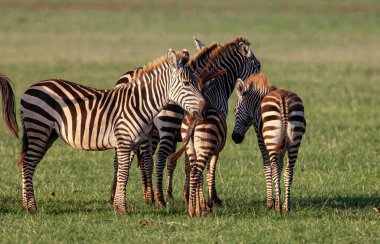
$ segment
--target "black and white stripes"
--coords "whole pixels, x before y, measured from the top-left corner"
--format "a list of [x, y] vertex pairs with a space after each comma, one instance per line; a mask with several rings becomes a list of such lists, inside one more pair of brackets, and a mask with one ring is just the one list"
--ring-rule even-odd
[[264, 172], [266, 180], [267, 196], [267, 208], [273, 208], [272, 177], [275, 189], [274, 196], [275, 206], [277, 213], [281, 214], [280, 181], [283, 165], [283, 159], [286, 152], [288, 153], [288, 163], [286, 167], [284, 179], [285, 189], [285, 199], [283, 208], [285, 212], [289, 212], [290, 208], [290, 188], [293, 178], [293, 170], [303, 135], [306, 129], [306, 122], [304, 116], [304, 108], [302, 100], [293, 92], [278, 89], [270, 84], [262, 73], [254, 76], [249, 77], [245, 84], [242, 80], [238, 80], [236, 88], [238, 95], [238, 101], [235, 110], [235, 125], [232, 137], [235, 143], [241, 143], [248, 129], [253, 125], [257, 135], [259, 147], [264, 161]]
[[33, 85], [22, 95], [21, 106], [22, 118], [24, 131], [22, 156], [18, 164], [22, 164], [23, 188], [23, 204], [31, 213], [37, 210], [32, 181], [35, 168], [54, 141], [59, 137], [72, 147], [84, 150], [101, 150], [116, 148], [117, 172], [117, 181], [113, 205], [118, 212], [126, 213], [125, 188], [128, 180], [129, 170], [134, 151], [150, 132], [153, 119], [169, 101], [174, 101], [196, 117], [200, 117], [204, 102], [192, 72], [187, 65], [189, 59], [188, 54], [184, 52], [177, 54], [173, 51], [169, 50], [167, 57], [163, 57], [151, 65], [143, 69], [135, 82], [127, 86], [118, 85], [110, 90], [99, 90], [62, 80], [44, 80]]

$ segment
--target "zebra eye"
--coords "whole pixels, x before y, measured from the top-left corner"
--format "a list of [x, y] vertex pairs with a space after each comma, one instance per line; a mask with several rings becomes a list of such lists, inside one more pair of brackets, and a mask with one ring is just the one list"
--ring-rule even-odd
[[190, 81], [186, 80], [185, 81], [184, 79], [183, 84], [186, 86], [190, 85]]

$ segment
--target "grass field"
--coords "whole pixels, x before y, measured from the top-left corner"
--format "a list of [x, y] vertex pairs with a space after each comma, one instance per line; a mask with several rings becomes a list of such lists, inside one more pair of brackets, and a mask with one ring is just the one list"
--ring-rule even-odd
[[[18, 114], [20, 97], [32, 83], [49, 78], [62, 78], [98, 88], [110, 88], [123, 73], [165, 54], [169, 48], [178, 49], [187, 48], [192, 55], [196, 52], [192, 39], [194, 34], [206, 43], [214, 41], [227, 42], [241, 35], [251, 41], [253, 51], [262, 64], [262, 70], [275, 85], [294, 91], [304, 99], [308, 125], [295, 170], [295, 176], [292, 188], [292, 213], [279, 217], [265, 210], [265, 189], [261, 158], [252, 129], [242, 145], [235, 145], [229, 136], [225, 149], [221, 155], [217, 172], [217, 185], [220, 197], [225, 201], [225, 206], [214, 210], [208, 218], [190, 219], [181, 198], [184, 170], [183, 163], [179, 163], [175, 175], [175, 201], [165, 209], [145, 205], [142, 196], [139, 171], [133, 163], [127, 188], [128, 216], [117, 215], [108, 203], [113, 170], [113, 151], [97, 152], [84, 152], [71, 149], [61, 141], [57, 141], [47, 154], [37, 169], [34, 181], [39, 212], [32, 216], [22, 208], [21, 171], [14, 167], [19, 158], [21, 143], [6, 132], [4, 124], [0, 123], [0, 242], [37, 243], [55, 242], [66, 243], [72, 242], [177, 243], [181, 242], [228, 243], [283, 242], [380, 243], [380, 215], [373, 211], [373, 207], [380, 207], [380, 108], [380, 3], [376, 1], [250, 1], [173, 1], [129, 1], [127, 5], [120, 0], [104, 3], [100, 1], [83, 0], [77, 1], [37, 0], [8, 1], [0, 0], [0, 71], [8, 74], [14, 83]], [[230, 101], [229, 135], [232, 131], [234, 121], [232, 110], [236, 98], [234, 94]]]

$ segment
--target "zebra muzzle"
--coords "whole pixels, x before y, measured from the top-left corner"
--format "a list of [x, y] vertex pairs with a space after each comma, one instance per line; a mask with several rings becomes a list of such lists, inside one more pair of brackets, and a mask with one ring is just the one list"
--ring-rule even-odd
[[232, 138], [235, 144], [239, 144], [243, 142], [242, 141], [244, 140], [244, 135], [238, 133], [234, 131], [232, 134]]

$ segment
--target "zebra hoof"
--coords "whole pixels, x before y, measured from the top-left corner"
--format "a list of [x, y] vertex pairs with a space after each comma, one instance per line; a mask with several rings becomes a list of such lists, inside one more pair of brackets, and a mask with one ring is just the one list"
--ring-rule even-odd
[[121, 206], [117, 205], [114, 204], [114, 208], [117, 213], [120, 214], [127, 214], [127, 210], [125, 206]]
[[290, 208], [288, 206], [284, 205], [283, 208], [284, 215], [285, 214], [289, 214], [290, 212]]
[[158, 208], [165, 208], [166, 206], [166, 202], [164, 201], [157, 201], [156, 204]]
[[28, 207], [27, 210], [30, 214], [35, 214], [37, 212], [37, 208], [35, 207]]
[[215, 206], [219, 207], [223, 207], [223, 205], [224, 205], [222, 200], [218, 197], [213, 197], [213, 198], [209, 200], [208, 204], [210, 208], [215, 205]]
[[171, 192], [167, 192], [166, 194], [167, 195], [166, 200], [168, 202], [174, 201], [172, 200], [174, 199], [173, 196]]
[[272, 210], [274, 207], [274, 202], [273, 201], [269, 201], [268, 203], [267, 201], [267, 207], [266, 207], [268, 211]]

